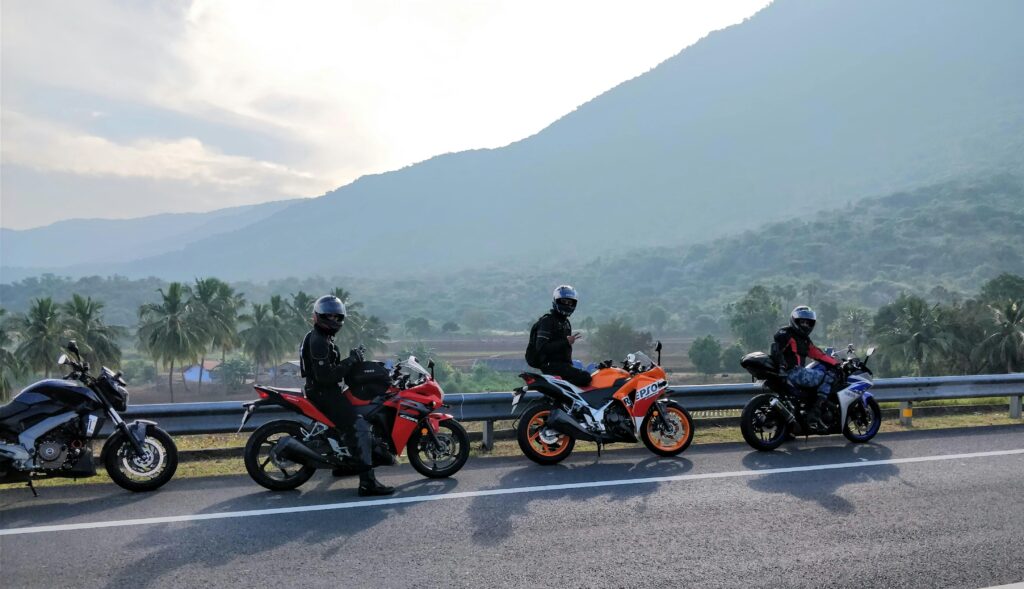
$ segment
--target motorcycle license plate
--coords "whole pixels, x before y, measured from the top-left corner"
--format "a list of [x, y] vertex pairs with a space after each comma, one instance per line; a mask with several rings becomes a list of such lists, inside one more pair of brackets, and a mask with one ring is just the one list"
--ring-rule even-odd
[[523, 394], [523, 390], [517, 389], [513, 391], [512, 408], [512, 412], [514, 412], [517, 406], [517, 405]]

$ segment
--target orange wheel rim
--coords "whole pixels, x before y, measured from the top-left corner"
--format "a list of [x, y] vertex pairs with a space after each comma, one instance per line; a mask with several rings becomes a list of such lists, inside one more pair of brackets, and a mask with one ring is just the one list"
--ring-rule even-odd
[[652, 418], [648, 420], [647, 431], [649, 437], [653, 444], [660, 449], [666, 451], [673, 451], [677, 450], [683, 446], [689, 437], [691, 429], [691, 425], [684, 412], [677, 408], [670, 406], [666, 412], [666, 418], [676, 426], [675, 436], [669, 437], [655, 429], [655, 422], [653, 413]]
[[540, 455], [547, 457], [554, 457], [559, 455], [565, 451], [568, 447], [568, 437], [561, 434], [557, 434], [557, 441], [552, 444], [547, 443], [541, 438], [541, 434], [545, 427], [550, 411], [540, 411], [533, 416], [527, 426], [527, 435], [531, 448]]

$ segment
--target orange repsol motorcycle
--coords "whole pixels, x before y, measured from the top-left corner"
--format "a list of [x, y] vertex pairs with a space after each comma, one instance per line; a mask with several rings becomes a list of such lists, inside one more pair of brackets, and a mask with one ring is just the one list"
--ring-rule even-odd
[[542, 394], [522, 412], [517, 429], [518, 445], [527, 457], [540, 464], [555, 464], [569, 456], [577, 439], [596, 442], [599, 452], [602, 445], [615, 442], [643, 442], [650, 451], [661, 456], [674, 456], [684, 451], [692, 441], [694, 433], [692, 418], [682, 405], [667, 398], [668, 386], [664, 369], [660, 366], [661, 342], [657, 344], [658, 363], [642, 352], [629, 353], [621, 368], [613, 367], [611, 361], [604, 362], [592, 376], [591, 386], [581, 389], [556, 376], [533, 373], [521, 373], [526, 385], [513, 391], [513, 411], [529, 391]]

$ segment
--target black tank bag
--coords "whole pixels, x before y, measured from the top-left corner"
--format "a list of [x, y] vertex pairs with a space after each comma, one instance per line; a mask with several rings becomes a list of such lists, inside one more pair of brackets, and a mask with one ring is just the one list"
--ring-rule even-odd
[[385, 393], [391, 385], [391, 375], [385, 364], [380, 362], [364, 361], [354, 365], [345, 379], [345, 383], [356, 398], [363, 400], [371, 400]]

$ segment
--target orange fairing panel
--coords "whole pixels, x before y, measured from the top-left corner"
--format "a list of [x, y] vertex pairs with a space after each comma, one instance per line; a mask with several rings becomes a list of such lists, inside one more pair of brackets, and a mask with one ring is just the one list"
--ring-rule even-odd
[[592, 377], [590, 388], [599, 389], [614, 387], [617, 381], [630, 376], [627, 371], [617, 368], [605, 368], [595, 372]]

